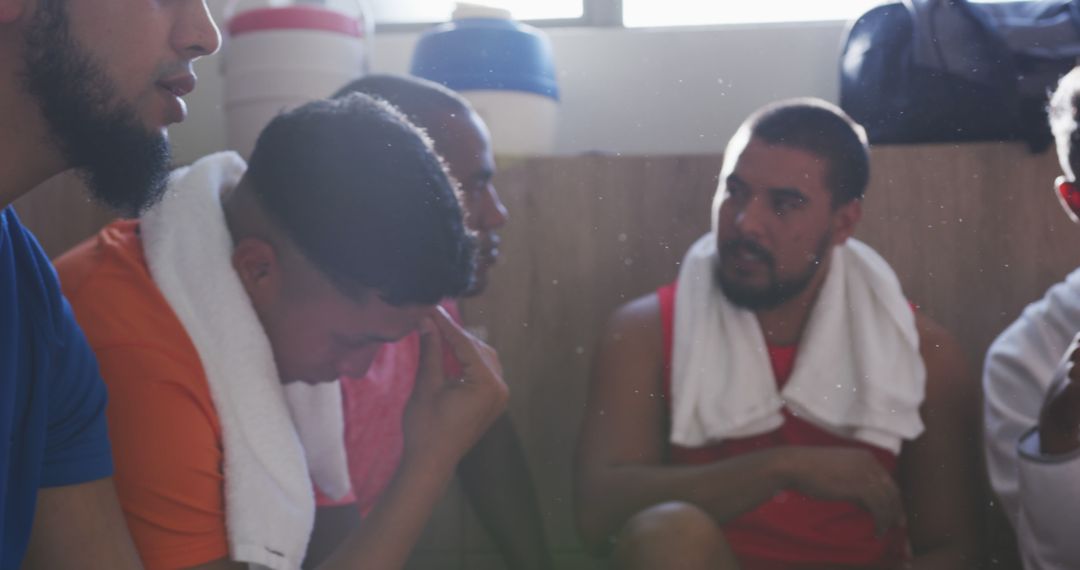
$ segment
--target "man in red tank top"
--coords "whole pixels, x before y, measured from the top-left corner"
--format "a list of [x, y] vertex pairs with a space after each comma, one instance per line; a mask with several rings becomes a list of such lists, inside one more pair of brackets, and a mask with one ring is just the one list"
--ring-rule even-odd
[[[899, 447], [899, 452], [837, 434], [783, 409], [779, 428], [747, 437], [734, 437], [697, 448], [671, 444], [673, 402], [671, 384], [676, 286], [670, 285], [621, 307], [612, 317], [600, 345], [576, 460], [576, 512], [579, 532], [598, 553], [610, 550], [617, 568], [742, 569], [746, 570], [852, 568], [967, 568], [976, 565], [975, 483], [977, 479], [976, 388], [954, 339], [938, 325], [916, 312], [917, 347], [926, 368], [925, 394], [919, 410], [925, 431]], [[869, 178], [869, 154], [862, 129], [839, 109], [820, 101], [798, 100], [770, 106], [751, 116], [728, 145], [712, 212], [716, 247], [713, 286], [731, 305], [751, 312], [761, 330], [778, 391], [787, 383], [836, 248], [848, 242], [861, 216], [861, 200]]]

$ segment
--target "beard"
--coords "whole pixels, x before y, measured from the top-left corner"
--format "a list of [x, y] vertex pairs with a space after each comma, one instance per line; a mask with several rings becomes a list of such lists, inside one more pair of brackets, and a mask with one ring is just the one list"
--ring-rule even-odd
[[[725, 242], [714, 259], [713, 275], [715, 284], [730, 302], [738, 307], [753, 311], [769, 310], [780, 306], [804, 292], [820, 268], [831, 242], [831, 232], [826, 232], [818, 244], [813, 257], [807, 267], [800, 274], [782, 279], [777, 274], [775, 259], [770, 253], [754, 242], [748, 240], [736, 239]], [[750, 249], [769, 267], [769, 283], [763, 287], [748, 286], [728, 277], [722, 266], [721, 259], [726, 256], [730, 257], [734, 249], [740, 247]]]
[[68, 166], [77, 169], [95, 199], [127, 216], [137, 216], [162, 196], [168, 179], [170, 156], [169, 144], [165, 135], [146, 128], [139, 120], [133, 106], [121, 100], [116, 94], [116, 88], [103, 69], [72, 37], [64, 3], [46, 0], [39, 5], [26, 33], [22, 80], [23, 87], [36, 101], [47, 125], [52, 143], [56, 145]]

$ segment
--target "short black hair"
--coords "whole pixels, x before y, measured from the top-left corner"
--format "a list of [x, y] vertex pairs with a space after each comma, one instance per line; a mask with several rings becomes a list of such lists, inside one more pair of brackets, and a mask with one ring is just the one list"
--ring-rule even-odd
[[833, 206], [840, 206], [863, 197], [869, 181], [870, 169], [869, 147], [864, 129], [838, 107], [818, 99], [804, 98], [784, 101], [769, 105], [756, 112], [747, 119], [742, 128], [748, 129], [751, 135], [769, 144], [786, 146], [815, 154], [827, 161], [827, 183], [832, 193]]
[[359, 93], [336, 99], [311, 102], [274, 118], [259, 136], [246, 171], [256, 197], [272, 221], [280, 227], [306, 257], [345, 294], [357, 298], [372, 288], [390, 305], [433, 304], [446, 297], [458, 297], [471, 287], [474, 245], [465, 228], [456, 188], [427, 136], [390, 105]]
[[464, 97], [439, 83], [413, 76], [386, 74], [370, 74], [355, 80], [338, 90], [334, 97], [342, 97], [354, 93], [361, 93], [390, 102], [409, 118], [415, 124], [430, 131], [438, 126], [434, 124], [436, 118], [448, 114], [458, 114], [467, 115], [474, 110]]
[[1048, 110], [1049, 124], [1055, 140], [1060, 160], [1068, 163], [1072, 170], [1074, 175], [1080, 174], [1080, 129], [1078, 129], [1078, 120], [1080, 120], [1080, 66], [1072, 70], [1061, 79], [1050, 99]]

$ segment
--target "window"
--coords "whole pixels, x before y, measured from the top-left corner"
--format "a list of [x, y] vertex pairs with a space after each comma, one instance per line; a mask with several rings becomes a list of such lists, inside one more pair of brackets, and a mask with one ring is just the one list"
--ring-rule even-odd
[[750, 23], [836, 20], [847, 20], [856, 18], [874, 6], [880, 4], [880, 0], [830, 0], [826, 2], [818, 2], [803, 0], [717, 0], [706, 2], [699, 0], [623, 0], [623, 23], [627, 27], [679, 26]]
[[[486, 4], [510, 10], [515, 19], [528, 21], [540, 25], [624, 26], [631, 27], [703, 26], [709, 25], [853, 20], [884, 0], [832, 0], [816, 2], [809, 0], [473, 0], [479, 4]], [[377, 24], [406, 27], [448, 21], [458, 0], [362, 0], [367, 4]], [[986, 3], [1013, 1], [1009, 0], [971, 0]]]
[[[588, 0], [597, 3], [622, 2], [622, 22], [627, 27], [693, 26], [700, 25], [820, 21], [835, 20], [854, 20], [884, 0], [831, 0], [825, 1], [793, 0]], [[972, 0], [976, 3], [1008, 2], [1013, 0]]]
[[[456, 4], [456, 0], [425, 0], [415, 1], [393, 0], [367, 0], [367, 4], [377, 24], [416, 24], [448, 21]], [[583, 18], [585, 0], [486, 0], [482, 3], [510, 10], [516, 20], [571, 20]]]

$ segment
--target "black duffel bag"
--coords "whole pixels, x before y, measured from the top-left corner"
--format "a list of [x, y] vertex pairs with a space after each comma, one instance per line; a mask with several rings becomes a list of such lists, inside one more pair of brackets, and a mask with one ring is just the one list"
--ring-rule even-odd
[[962, 0], [908, 0], [878, 6], [860, 17], [849, 29], [841, 56], [841, 107], [864, 126], [872, 143], [915, 143], [1002, 140], [1024, 140], [1035, 151], [1044, 149], [1051, 141], [1045, 110], [1047, 95], [1059, 78], [1072, 68], [1080, 51], [1080, 0], [1050, 0], [985, 3]]

